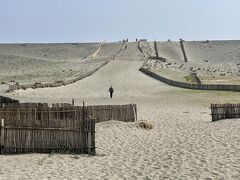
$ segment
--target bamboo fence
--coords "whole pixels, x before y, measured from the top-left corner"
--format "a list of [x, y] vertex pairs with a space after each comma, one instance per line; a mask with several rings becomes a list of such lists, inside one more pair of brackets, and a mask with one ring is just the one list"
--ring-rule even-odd
[[39, 83], [25, 84], [21, 84], [17, 83], [9, 86], [8, 92], [12, 92], [16, 90], [22, 89], [26, 89], [33, 88], [33, 89], [38, 88], [55, 87], [63, 86], [74, 83], [75, 82], [85, 78], [91, 75], [104, 66], [109, 63], [109, 60], [108, 60], [104, 62], [103, 62], [100, 66], [93, 70], [85, 74], [82, 74], [76, 77], [69, 79], [64, 80], [57, 82], [51, 82], [47, 83], [45, 82]]
[[227, 119], [240, 118], [240, 104], [211, 104], [211, 109], [212, 121], [222, 120], [223, 119]]
[[9, 104], [0, 106], [0, 114], [1, 126], [0, 143], [1, 153], [24, 153], [31, 152], [46, 153], [54, 151], [95, 154], [95, 123], [111, 120], [118, 120], [126, 122], [137, 121], [137, 107], [135, 104], [123, 105], [111, 105], [89, 106], [77, 106], [75, 107], [70, 104], [52, 104], [52, 108], [45, 103], [23, 103], [21, 104]]
[[188, 89], [205, 90], [213, 90], [230, 91], [240, 91], [240, 85], [236, 85], [220, 84], [194, 84], [181, 82], [172, 80], [164, 77], [151, 71], [151, 70], [146, 69], [142, 67], [138, 70], [149, 76], [165, 83], [174, 86]]
[[14, 107], [10, 107], [5, 107], [0, 110], [1, 128], [1, 153], [18, 153], [33, 152], [46, 153], [54, 151], [81, 153], [86, 153], [95, 154], [95, 119], [84, 117], [84, 112], [79, 109], [74, 109], [71, 107], [35, 107], [37, 108]]

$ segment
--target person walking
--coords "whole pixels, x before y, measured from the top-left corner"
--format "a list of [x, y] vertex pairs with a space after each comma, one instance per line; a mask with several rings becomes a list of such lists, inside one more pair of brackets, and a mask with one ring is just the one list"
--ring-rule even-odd
[[109, 88], [110, 96], [110, 98], [112, 98], [114, 90], [112, 86]]

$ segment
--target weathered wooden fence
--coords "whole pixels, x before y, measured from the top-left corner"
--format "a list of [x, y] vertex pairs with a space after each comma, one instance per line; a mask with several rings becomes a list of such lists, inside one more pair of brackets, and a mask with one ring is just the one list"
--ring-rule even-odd
[[91, 118], [84, 117], [84, 112], [80, 109], [69, 107], [70, 108], [64, 107], [50, 107], [25, 108], [19, 107], [5, 107], [0, 109], [1, 129], [1, 153], [13, 153], [36, 152], [45, 153], [55, 151], [69, 152], [80, 153], [88, 153], [95, 154], [95, 120]]
[[212, 121], [215, 121], [225, 119], [240, 118], [240, 104], [211, 104], [211, 109]]
[[46, 103], [2, 103], [4, 104], [0, 104], [0, 108], [8, 107], [29, 108], [37, 108], [37, 107], [39, 108], [44, 107], [46, 108], [51, 107], [73, 107], [74, 105], [67, 103], [54, 103], [50, 104]]
[[53, 104], [51, 108], [45, 103], [23, 103], [21, 104], [12, 104], [0, 106], [0, 114], [1, 126], [0, 143], [1, 153], [15, 153], [34, 152], [45, 153], [54, 151], [58, 151], [80, 153], [86, 153], [95, 154], [95, 123], [111, 120], [118, 120], [128, 122], [137, 120], [137, 108], [135, 104], [123, 105], [112, 105], [90, 106], [79, 106], [75, 107], [70, 104]]
[[125, 122], [133, 122], [137, 120], [137, 108], [136, 104], [130, 104], [128, 105], [108, 105], [90, 106], [86, 106], [86, 115], [89, 116], [93, 117], [96, 121], [96, 122], [100, 122], [112, 120], [117, 120]]
[[10, 92], [21, 89], [25, 89], [34, 88], [32, 89], [38, 88], [55, 87], [63, 86], [74, 83], [75, 82], [85, 78], [91, 75], [104, 66], [109, 63], [109, 60], [103, 62], [100, 66], [93, 70], [85, 74], [82, 74], [76, 77], [69, 79], [62, 80], [55, 82], [51, 82], [47, 83], [45, 82], [39, 83], [25, 84], [21, 84], [17, 83], [12, 85], [9, 85], [9, 89], [8, 91]]
[[166, 78], [149, 70], [144, 68], [140, 68], [139, 70], [145, 74], [163, 82], [170, 85], [178, 87], [190, 89], [205, 90], [213, 90], [230, 91], [240, 91], [240, 85], [236, 85], [220, 84], [193, 84], [176, 81]]
[[92, 117], [97, 121], [95, 122], [102, 122], [112, 120], [117, 120], [127, 122], [133, 122], [137, 120], [137, 106], [136, 104], [118, 105], [107, 105], [87, 106], [73, 106], [72, 104], [64, 103], [55, 103], [50, 105], [50, 107], [48, 103], [21, 103], [13, 104], [15, 103], [12, 103], [8, 104], [0, 105], [0, 109], [3, 108], [11, 108], [9, 107], [18, 108], [37, 108], [37, 110], [46, 109], [57, 108], [62, 108], [67, 110], [71, 109], [72, 110], [76, 110], [83, 111], [84, 108], [85, 116], [87, 117], [91, 116]]

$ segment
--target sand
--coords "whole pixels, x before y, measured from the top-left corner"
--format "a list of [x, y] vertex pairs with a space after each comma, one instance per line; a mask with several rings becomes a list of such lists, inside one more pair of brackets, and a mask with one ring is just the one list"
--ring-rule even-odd
[[[4, 95], [18, 99], [22, 102], [70, 102], [73, 97], [77, 105], [81, 105], [84, 100], [86, 105], [105, 104], [119, 104], [136, 103], [138, 107], [138, 120], [149, 120], [155, 127], [151, 130], [140, 129], [137, 122], [128, 123], [116, 121], [103, 122], [96, 125], [96, 136], [97, 156], [92, 156], [83, 155], [39, 154], [9, 155], [0, 155], [0, 179], [191, 179], [240, 179], [240, 155], [239, 151], [240, 147], [240, 120], [224, 120], [212, 123], [209, 108], [211, 103], [239, 102], [240, 98], [238, 92], [203, 91], [182, 89], [170, 86], [149, 77], [137, 70], [143, 65], [142, 56], [138, 58], [126, 56], [131, 53], [131, 48], [136, 49], [135, 44], [131, 44], [132, 47], [120, 52], [117, 58], [113, 60], [92, 75], [78, 82], [62, 87], [52, 88], [20, 90]], [[109, 98], [108, 89], [112, 85], [115, 90], [113, 99]], [[109, 51], [111, 46], [105, 46]], [[108, 52], [107, 58], [112, 54]], [[112, 49], [118, 49], [115, 45]], [[103, 57], [105, 53], [99, 55]]]
[[100, 58], [113, 59], [113, 58], [119, 51], [120, 50], [121, 50], [123, 44], [122, 42], [119, 42], [115, 43], [104, 43], [101, 47], [101, 48], [98, 53], [97, 53], [95, 57], [98, 58]]
[[0, 54], [7, 55], [19, 56], [21, 57], [34, 58], [52, 61], [62, 61], [60, 60], [74, 61], [79, 60], [83, 58], [93, 54], [95, 52], [99, 45], [99, 43], [61, 43], [39, 44], [34, 44], [29, 43], [25, 44], [0, 44]]
[[[188, 62], [184, 62], [184, 61], [179, 42], [157, 42], [159, 56], [167, 59], [167, 62], [161, 62], [156, 60], [152, 60], [147, 63], [147, 66], [154, 71], [166, 76], [169, 78], [184, 82], [186, 82], [185, 76], [189, 76], [190, 72], [195, 72], [198, 76], [203, 84], [240, 84], [239, 78], [240, 74], [240, 64], [239, 60], [240, 56], [240, 41], [209, 41], [208, 43], [205, 41], [185, 41], [184, 45], [188, 60]], [[149, 43], [153, 47], [153, 43]], [[163, 73], [160, 71], [164, 71]]]
[[0, 44], [0, 81], [8, 84], [11, 82], [17, 82], [21, 84], [53, 82], [62, 81], [85, 75], [89, 73], [102, 66], [102, 64], [106, 63], [107, 59], [95, 58], [91, 58], [91, 56], [96, 54], [99, 46], [99, 44], [89, 43], [82, 44], [80, 43], [75, 43], [71, 44], [23, 44], [4, 44]]
[[0, 84], [0, 94], [2, 94], [8, 90], [9, 88], [9, 86], [5, 84]]
[[144, 55], [138, 50], [137, 43], [135, 42], [126, 42], [125, 44], [126, 46], [126, 50], [124, 47], [123, 50], [114, 58], [120, 60], [136, 61], [141, 60], [145, 60]]

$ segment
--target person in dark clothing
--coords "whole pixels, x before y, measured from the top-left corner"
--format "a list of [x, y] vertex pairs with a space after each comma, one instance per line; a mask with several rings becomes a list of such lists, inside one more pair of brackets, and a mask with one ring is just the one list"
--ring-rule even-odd
[[112, 98], [114, 90], [112, 86], [109, 88], [110, 96], [110, 98]]

